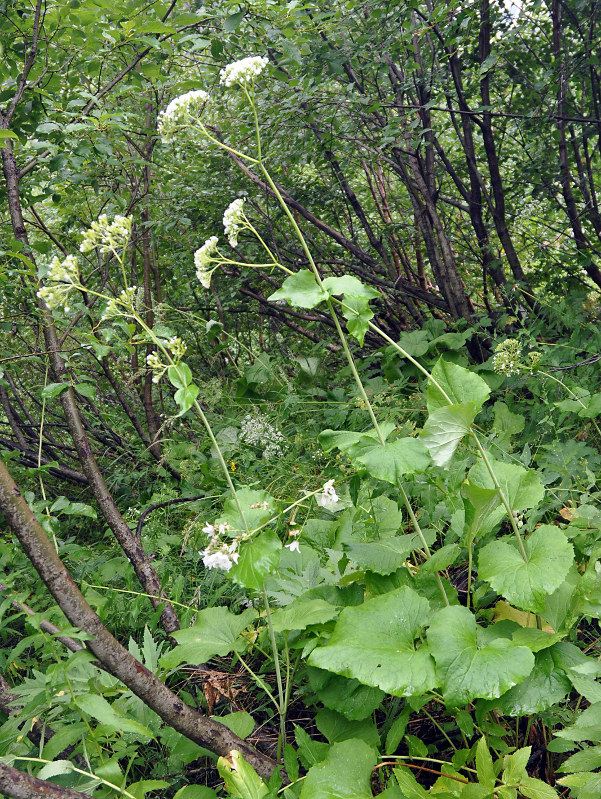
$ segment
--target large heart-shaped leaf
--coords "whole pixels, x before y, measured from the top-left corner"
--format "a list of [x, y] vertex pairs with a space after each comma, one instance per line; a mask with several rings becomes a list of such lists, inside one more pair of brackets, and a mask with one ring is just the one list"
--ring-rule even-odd
[[436, 662], [436, 674], [447, 705], [453, 707], [468, 703], [475, 698], [496, 698], [527, 677], [534, 664], [534, 656], [528, 648], [517, 645], [505, 637], [491, 640], [479, 629], [473, 614], [464, 606], [448, 606], [435, 614], [428, 630], [427, 637], [430, 650]]
[[253, 620], [257, 614], [253, 609], [248, 609], [238, 615], [231, 613], [228, 608], [220, 606], [201, 610], [197, 613], [195, 624], [190, 628], [174, 632], [173, 636], [179, 644], [160, 658], [160, 665], [165, 668], [174, 668], [183, 662], [195, 664], [204, 663], [216, 655], [225, 656], [235, 649], [242, 651], [246, 646], [247, 642], [237, 640], [241, 633]]
[[563, 699], [571, 689], [571, 682], [562, 666], [563, 662], [561, 644], [556, 644], [550, 648], [539, 651], [535, 656], [535, 665], [530, 675], [522, 682], [512, 688], [500, 697], [494, 704], [502, 713], [512, 716], [540, 713]]
[[402, 476], [422, 472], [427, 468], [430, 462], [428, 451], [423, 442], [418, 439], [408, 437], [377, 445], [364, 454], [356, 458], [356, 463], [362, 464], [371, 476], [396, 485]]
[[[544, 488], [536, 472], [515, 464], [498, 461], [488, 456], [488, 460], [499, 484], [513, 511], [520, 511], [534, 507], [540, 502], [544, 495]], [[478, 461], [469, 471], [467, 476], [469, 483], [484, 489], [495, 489], [494, 482], [486, 465], [483, 461]]]
[[348, 542], [344, 547], [348, 554], [349, 558], [361, 568], [369, 570], [378, 574], [387, 575], [397, 570], [403, 563], [407, 557], [418, 545], [415, 535], [405, 535], [372, 542]]
[[[429, 380], [427, 388], [427, 404], [428, 412], [431, 413], [438, 408], [445, 407], [451, 404], [455, 405], [473, 401], [479, 411], [490, 395], [490, 389], [488, 385], [481, 377], [465, 368], [451, 362], [446, 361], [440, 358], [435, 365], [432, 371], [432, 380]], [[446, 393], [445, 397], [440, 389]], [[438, 385], [433, 384], [434, 379]]]
[[545, 597], [554, 592], [564, 581], [573, 562], [573, 548], [561, 530], [553, 525], [542, 525], [524, 540], [527, 562], [523, 558], [511, 539], [497, 540], [488, 544], [480, 551], [478, 572], [479, 578], [488, 582], [495, 591], [503, 596], [512, 604], [524, 610], [539, 613], [545, 611]]
[[470, 428], [479, 409], [475, 402], [465, 402], [464, 403], [439, 407], [429, 415], [421, 434], [421, 439], [429, 451], [433, 462], [440, 467], [447, 467], [457, 447]]
[[292, 306], [297, 307], [310, 309], [316, 306], [323, 301], [328, 298], [328, 294], [317, 282], [315, 276], [311, 270], [307, 269], [302, 269], [286, 278], [280, 288], [268, 297], [268, 301], [287, 300]]
[[269, 530], [262, 533], [257, 537], [250, 541], [242, 544], [239, 551], [239, 560], [229, 571], [230, 578], [236, 583], [246, 588], [260, 590], [266, 577], [276, 569], [282, 552], [282, 544], [275, 532]]
[[416, 649], [415, 643], [423, 627], [427, 622], [430, 610], [428, 601], [407, 586], [366, 601], [360, 606], [346, 608], [342, 611], [329, 643], [325, 646], [316, 648], [309, 657], [309, 664], [345, 676], [355, 678], [367, 685], [380, 688], [391, 695], [410, 696], [424, 693], [435, 686], [434, 663], [428, 649], [423, 645]]
[[349, 796], [355, 799], [373, 799], [370, 781], [371, 772], [377, 761], [376, 751], [361, 739], [350, 739], [331, 745], [324, 760], [312, 766], [309, 770], [302, 784], [300, 799], [342, 799]]

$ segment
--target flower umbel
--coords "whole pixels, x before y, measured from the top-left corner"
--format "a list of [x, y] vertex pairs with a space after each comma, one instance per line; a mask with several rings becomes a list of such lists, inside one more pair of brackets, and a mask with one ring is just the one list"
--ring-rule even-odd
[[493, 359], [493, 369], [497, 372], [508, 376], [520, 373], [520, 363], [521, 347], [519, 342], [514, 339], [506, 339], [497, 346], [495, 352]]
[[238, 236], [243, 226], [244, 214], [244, 199], [240, 198], [233, 201], [224, 212], [223, 219], [224, 231], [232, 247], [236, 247], [238, 243]]
[[94, 221], [88, 230], [83, 233], [83, 239], [80, 246], [81, 253], [87, 253], [98, 247], [101, 253], [113, 252], [126, 246], [130, 238], [132, 225], [132, 217], [127, 217], [120, 215], [116, 215], [110, 223], [106, 214], [102, 214], [97, 221]]
[[284, 437], [282, 433], [275, 424], [270, 421], [267, 415], [260, 413], [246, 414], [242, 420], [240, 432], [240, 440], [249, 445], [258, 447], [263, 449], [263, 458], [266, 460], [282, 457], [287, 447]]
[[134, 306], [137, 288], [135, 285], [122, 290], [118, 298], [111, 298], [108, 303], [101, 317], [101, 321], [105, 321], [120, 316], [130, 316], [134, 314]]
[[251, 84], [263, 71], [269, 62], [267, 57], [248, 57], [238, 61], [228, 64], [225, 68], [220, 71], [220, 83], [224, 85], [228, 88], [236, 84], [247, 86]]
[[217, 251], [217, 244], [218, 240], [216, 236], [212, 236], [195, 252], [194, 259], [196, 270], [196, 275], [202, 286], [206, 289], [210, 288], [211, 276], [215, 268], [209, 269], [210, 264], [218, 260], [212, 257]]
[[217, 528], [208, 522], [202, 530], [212, 536], [207, 547], [201, 553], [204, 566], [209, 569], [217, 568], [227, 572], [231, 569], [232, 565], [238, 562], [239, 554], [237, 551], [239, 539], [235, 539], [229, 544], [223, 541], [220, 537], [227, 534], [231, 526], [227, 523], [220, 523]]
[[317, 493], [316, 498], [318, 504], [325, 508], [331, 507], [337, 504], [339, 500], [339, 498], [334, 488], [334, 478], [324, 483], [321, 495]]
[[167, 142], [172, 141], [179, 127], [187, 124], [194, 118], [199, 116], [204, 108], [209, 99], [209, 95], [203, 90], [194, 90], [186, 93], [173, 99], [168, 105], [165, 110], [160, 113], [158, 119], [158, 131], [163, 140]]

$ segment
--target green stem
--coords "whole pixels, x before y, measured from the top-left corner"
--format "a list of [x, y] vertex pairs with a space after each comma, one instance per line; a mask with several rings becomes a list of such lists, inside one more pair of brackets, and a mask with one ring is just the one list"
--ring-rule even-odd
[[278, 709], [280, 724], [278, 739], [276, 759], [278, 763], [281, 761], [282, 750], [286, 740], [286, 709], [285, 694], [283, 686], [278, 649], [271, 617], [270, 606], [264, 585], [262, 590], [266, 613], [266, 617], [273, 654], [275, 666], [275, 670], [279, 701]]

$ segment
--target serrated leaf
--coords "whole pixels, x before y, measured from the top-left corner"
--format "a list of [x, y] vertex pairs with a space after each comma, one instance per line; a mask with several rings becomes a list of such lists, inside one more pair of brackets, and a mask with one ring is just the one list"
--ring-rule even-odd
[[103, 697], [97, 694], [91, 693], [76, 697], [74, 701], [78, 708], [88, 715], [95, 719], [112, 730], [118, 732], [130, 732], [151, 739], [154, 737], [152, 732], [144, 725], [126, 716], [117, 710]]
[[503, 783], [507, 785], [515, 785], [521, 782], [526, 775], [526, 767], [530, 758], [532, 747], [530, 746], [519, 749], [511, 755], [505, 755], [503, 762], [503, 776], [502, 774]]
[[538, 779], [526, 776], [521, 779], [520, 786], [520, 792], [528, 799], [557, 799], [558, 795], [554, 788]]
[[576, 742], [585, 741], [591, 741], [597, 743], [601, 743], [601, 701], [586, 708], [577, 718], [575, 723], [559, 731], [555, 732], [556, 737]]
[[194, 404], [199, 392], [199, 387], [193, 384], [177, 390], [174, 395], [174, 399], [179, 408], [179, 412], [176, 416], [180, 416], [187, 412]]
[[322, 288], [318, 284], [312, 271], [308, 269], [303, 269], [287, 277], [280, 288], [268, 297], [268, 301], [286, 300], [294, 307], [306, 308], [308, 309], [313, 308], [328, 298], [328, 293]]
[[527, 677], [534, 664], [534, 656], [527, 647], [518, 646], [506, 638], [498, 638], [490, 641], [477, 626], [475, 617], [467, 608], [460, 606], [449, 606], [435, 613], [427, 633], [428, 644], [436, 663], [437, 682], [442, 685], [445, 702], [453, 707], [468, 703], [475, 698], [494, 699]]
[[323, 280], [323, 285], [327, 292], [332, 296], [343, 295], [346, 297], [355, 297], [369, 300], [381, 296], [380, 292], [372, 286], [364, 285], [357, 277], [350, 275], [345, 275], [338, 277], [329, 277]]
[[59, 775], [72, 773], [73, 769], [73, 765], [67, 760], [58, 760], [45, 764], [37, 776], [39, 780], [47, 780]]
[[184, 389], [192, 383], [192, 373], [187, 364], [181, 362], [176, 366], [170, 366], [167, 371], [168, 378], [173, 386], [177, 389]]
[[377, 761], [376, 751], [362, 740], [350, 739], [330, 746], [324, 760], [310, 768], [302, 784], [300, 799], [342, 799], [349, 796], [355, 799], [372, 799], [372, 792], [370, 782], [371, 772]]
[[557, 703], [562, 701], [569, 692], [571, 687], [570, 681], [562, 667], [561, 650], [553, 647], [535, 653], [535, 665], [531, 673], [520, 684], [515, 686], [501, 696], [494, 706], [503, 713], [510, 716], [529, 715], [542, 712]]
[[435, 551], [429, 559], [422, 564], [421, 569], [422, 572], [428, 574], [443, 570], [447, 568], [455, 562], [461, 553], [461, 548], [457, 543], [446, 545]]
[[[427, 393], [427, 407], [429, 414], [439, 408], [454, 405], [460, 405], [465, 402], [473, 402], [479, 411], [490, 395], [490, 389], [487, 383], [478, 375], [463, 367], [451, 362], [446, 361], [440, 358], [432, 370], [432, 380], [428, 380]], [[437, 382], [441, 389], [434, 384], [433, 379]], [[448, 399], [444, 396], [440, 389], [446, 394]]]
[[496, 778], [493, 765], [493, 760], [488, 747], [485, 737], [481, 737], [478, 742], [476, 749], [476, 766], [478, 781], [490, 791], [494, 788], [496, 782]]
[[601, 746], [594, 746], [592, 747], [587, 747], [577, 752], [571, 756], [558, 767], [558, 772], [588, 772], [601, 767]]
[[234, 650], [241, 651], [246, 647], [246, 641], [238, 642], [238, 638], [244, 629], [249, 626], [256, 616], [256, 611], [250, 608], [238, 615], [233, 614], [228, 608], [220, 606], [198, 611], [195, 623], [192, 627], [174, 632], [173, 636], [179, 644], [160, 658], [159, 664], [164, 668], [171, 669], [182, 663], [201, 664], [206, 662], [214, 656], [225, 656]]
[[364, 684], [380, 688], [391, 695], [406, 696], [421, 694], [435, 686], [433, 661], [427, 648], [423, 645], [416, 649], [415, 642], [429, 615], [429, 602], [407, 586], [366, 601], [362, 605], [343, 609], [327, 646], [317, 647], [309, 657], [309, 664], [349, 677], [357, 679]]
[[460, 442], [469, 431], [478, 410], [476, 403], [472, 402], [465, 403], [441, 407], [430, 413], [421, 433], [421, 440], [429, 451], [433, 462], [440, 467], [447, 467]]
[[80, 383], [75, 386], [76, 391], [80, 394], [90, 399], [94, 399], [96, 395], [96, 388], [94, 385], [87, 383]]
[[513, 541], [499, 540], [491, 542], [480, 551], [478, 575], [480, 579], [488, 582], [495, 591], [503, 596], [513, 605], [524, 610], [540, 613], [545, 610], [545, 599], [563, 583], [573, 562], [574, 555], [573, 548], [561, 530], [553, 525], [541, 525], [523, 541], [528, 560], [525, 562]]
[[420, 473], [424, 471], [430, 463], [430, 459], [428, 451], [420, 439], [407, 437], [383, 444], [378, 444], [367, 452], [356, 458], [356, 462], [363, 465], [372, 477], [397, 485], [399, 480], [403, 475]]

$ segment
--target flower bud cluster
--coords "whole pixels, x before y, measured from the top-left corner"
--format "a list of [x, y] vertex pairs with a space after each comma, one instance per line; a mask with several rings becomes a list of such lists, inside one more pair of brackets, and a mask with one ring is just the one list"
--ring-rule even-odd
[[261, 74], [270, 61], [265, 57], [248, 57], [243, 59], [229, 64], [220, 71], [220, 83], [228, 88], [236, 84], [247, 86], [253, 83], [256, 78]]
[[57, 256], [53, 258], [45, 280], [51, 285], [45, 285], [38, 290], [37, 294], [46, 304], [50, 310], [62, 308], [65, 313], [69, 313], [68, 297], [73, 286], [79, 283], [79, 277], [78, 260], [76, 256], [69, 255], [61, 262]]
[[186, 93], [173, 99], [168, 105], [165, 110], [160, 113], [158, 119], [158, 132], [162, 139], [167, 142], [174, 140], [178, 128], [190, 122], [195, 117], [199, 117], [209, 99], [209, 95], [204, 90], [194, 90]]
[[94, 221], [88, 230], [83, 233], [83, 239], [80, 245], [80, 252], [87, 253], [98, 247], [102, 253], [113, 252], [126, 246], [130, 238], [132, 225], [132, 217], [116, 215], [110, 223], [106, 214], [102, 214], [97, 221]]
[[211, 276], [214, 269], [209, 269], [210, 264], [216, 260], [213, 256], [217, 251], [217, 244], [218, 240], [216, 236], [212, 236], [195, 252], [194, 261], [196, 268], [196, 275], [202, 286], [206, 289], [210, 288]]
[[236, 247], [238, 243], [238, 235], [243, 227], [244, 217], [244, 199], [240, 198], [233, 201], [224, 212], [223, 219], [223, 223], [225, 234], [228, 238], [229, 242], [232, 247]]
[[183, 357], [187, 351], [187, 347], [185, 343], [179, 336], [174, 336], [168, 340], [166, 346], [170, 351], [173, 357], [174, 361], [179, 362]]
[[520, 366], [521, 348], [519, 342], [514, 339], [506, 339], [496, 347], [493, 359], [493, 367], [494, 371], [508, 376], [520, 373]]
[[101, 316], [101, 321], [106, 321], [119, 316], [126, 315], [133, 315], [137, 289], [135, 285], [122, 290], [118, 298], [111, 298]]

